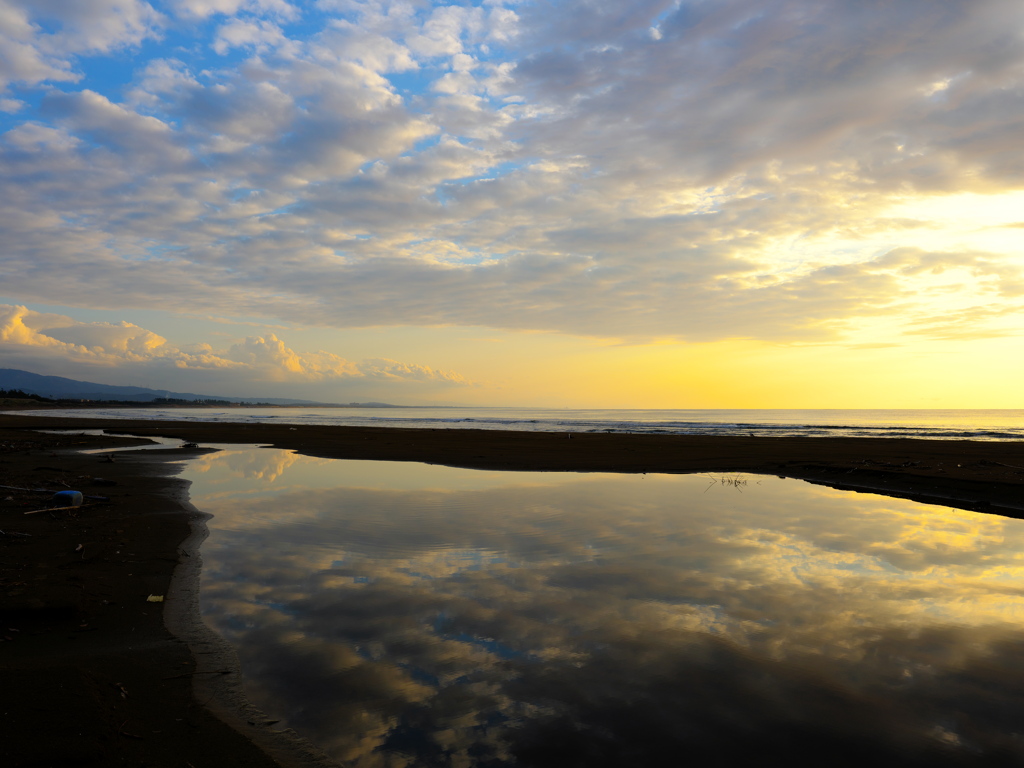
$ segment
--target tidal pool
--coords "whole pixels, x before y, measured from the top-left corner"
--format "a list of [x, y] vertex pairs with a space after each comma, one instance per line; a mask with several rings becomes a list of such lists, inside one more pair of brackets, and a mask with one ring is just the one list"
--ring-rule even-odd
[[1024, 522], [760, 475], [638, 475], [488, 472], [409, 463], [321, 460], [279, 450], [236, 447], [190, 460], [185, 471], [194, 506], [213, 515], [202, 551], [201, 609], [205, 622], [237, 648], [249, 700], [348, 766], [583, 766], [740, 765], [743, 760], [781, 759], [793, 764], [859, 765], [872, 760], [901, 765], [1021, 764], [1024, 752]]

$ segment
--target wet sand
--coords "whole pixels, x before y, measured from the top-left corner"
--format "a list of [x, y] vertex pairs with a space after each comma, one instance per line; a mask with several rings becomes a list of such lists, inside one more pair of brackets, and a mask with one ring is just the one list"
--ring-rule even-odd
[[148, 602], [149, 595], [169, 597], [172, 572], [184, 556], [181, 546], [190, 535], [190, 515], [184, 504], [186, 484], [170, 475], [170, 465], [146, 458], [145, 454], [120, 455], [113, 464], [69, 449], [114, 447], [139, 440], [38, 435], [0, 428], [0, 486], [62, 490], [66, 485], [91, 496], [108, 496], [109, 503], [91, 502], [79, 509], [25, 514], [45, 507], [49, 494], [0, 488], [0, 763], [4, 766], [231, 766], [269, 767], [276, 764], [193, 699], [192, 684], [195, 662], [187, 646], [165, 628], [163, 613], [169, 603]]
[[[111, 464], [80, 450], [133, 444], [132, 438], [41, 435], [35, 429], [96, 429], [206, 443], [258, 443], [328, 458], [412, 461], [491, 469], [548, 471], [766, 473], [1016, 517], [1024, 516], [1024, 443], [840, 438], [779, 438], [498, 432], [477, 430], [426, 430], [58, 418], [0, 413], [0, 485], [58, 490], [67, 486], [110, 500], [74, 510], [23, 514], [44, 507], [47, 494], [0, 488], [0, 712], [0, 764], [18, 766], [271, 766], [279, 763], [252, 744], [274, 728], [262, 722], [240, 722], [244, 736], [209, 712], [209, 681], [234, 675], [203, 654], [198, 672], [181, 628], [181, 614], [193, 614], [185, 594], [171, 591], [172, 573], [192, 573], [197, 515], [187, 504], [187, 484], [173, 476], [177, 468], [151, 452], [123, 453]], [[167, 617], [178, 623], [175, 636], [164, 626]], [[149, 595], [165, 595], [165, 603], [147, 602]]]

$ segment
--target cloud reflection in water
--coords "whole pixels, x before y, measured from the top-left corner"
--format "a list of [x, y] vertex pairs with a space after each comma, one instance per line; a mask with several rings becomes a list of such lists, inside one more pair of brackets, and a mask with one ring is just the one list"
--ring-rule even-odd
[[214, 514], [204, 552], [202, 608], [207, 621], [237, 646], [252, 701], [352, 766], [522, 766], [730, 765], [751, 757], [851, 765], [871, 760], [927, 765], [1023, 762], [1024, 669], [1024, 522], [770, 478], [749, 477], [746, 486], [710, 485], [708, 476], [635, 476], [482, 472], [413, 464], [319, 460], [256, 448], [204, 456], [190, 477], [195, 506]]

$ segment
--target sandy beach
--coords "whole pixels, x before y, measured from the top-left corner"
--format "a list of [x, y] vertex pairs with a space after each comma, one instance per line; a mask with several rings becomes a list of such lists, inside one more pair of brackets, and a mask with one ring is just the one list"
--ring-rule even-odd
[[[186, 643], [167, 628], [164, 613], [170, 602], [150, 602], [149, 596], [168, 597], [175, 568], [192, 558], [185, 543], [193, 533], [197, 512], [188, 506], [186, 483], [174, 476], [175, 467], [151, 452], [123, 453], [111, 463], [81, 450], [136, 445], [151, 435], [197, 442], [263, 444], [320, 457], [412, 461], [491, 469], [547, 471], [762, 473], [798, 478], [842, 488], [882, 493], [1002, 515], [1024, 516], [1024, 443], [883, 439], [775, 438], [547, 433], [123, 421], [0, 413], [0, 497], [0, 641], [0, 694], [4, 715], [0, 763], [18, 766], [102, 765], [269, 766], [279, 763], [215, 716], [193, 695], [195, 660]], [[47, 494], [26, 489], [62, 490], [67, 486], [109, 501], [92, 500], [80, 509], [26, 514], [46, 506]], [[37, 429], [104, 429], [138, 438], [40, 434]], [[170, 455], [188, 456], [188, 449], [174, 449]]]

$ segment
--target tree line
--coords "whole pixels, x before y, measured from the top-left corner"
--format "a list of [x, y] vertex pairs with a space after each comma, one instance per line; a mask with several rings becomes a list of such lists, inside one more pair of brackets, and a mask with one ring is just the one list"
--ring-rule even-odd
[[7, 389], [0, 389], [0, 398], [29, 399], [37, 401], [50, 403], [55, 402], [53, 399], [44, 397], [43, 396], [31, 393], [27, 393], [18, 389], [5, 390]]

